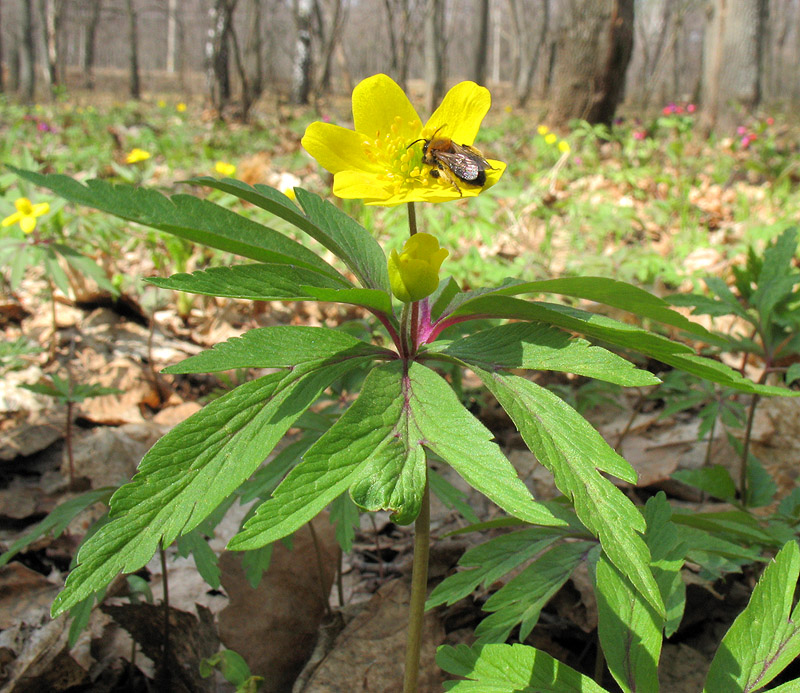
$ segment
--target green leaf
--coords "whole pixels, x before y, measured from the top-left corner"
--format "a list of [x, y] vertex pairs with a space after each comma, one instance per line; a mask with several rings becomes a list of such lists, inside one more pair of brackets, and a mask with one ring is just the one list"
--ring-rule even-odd
[[479, 522], [479, 518], [467, 502], [465, 493], [455, 487], [433, 469], [429, 469], [428, 477], [432, 493], [449, 509], [454, 509], [458, 512], [470, 523], [475, 523]]
[[207, 678], [212, 675], [214, 668], [218, 668], [227, 681], [237, 686], [244, 684], [252, 675], [246, 661], [237, 652], [227, 649], [219, 652], [209, 658], [202, 660], [199, 665], [199, 672], [202, 678]]
[[219, 589], [221, 572], [218, 566], [218, 560], [216, 555], [201, 532], [197, 529], [177, 538], [178, 553], [185, 558], [191, 554], [198, 572], [205, 582], [213, 589]]
[[695, 355], [689, 347], [636, 327], [599, 315], [556, 304], [547, 304], [501, 296], [489, 295], [473, 299], [461, 306], [451, 317], [476, 316], [526, 320], [545, 323], [580, 333], [594, 339], [650, 356], [662, 362], [714, 382], [729, 386], [741, 391], [768, 395], [773, 394], [798, 396], [800, 393], [773, 386], [755, 384], [743, 377], [736, 371], [716, 361]]
[[341, 280], [341, 275], [311, 250], [276, 231], [210, 202], [188, 195], [174, 195], [169, 198], [154, 190], [126, 185], [114, 185], [99, 179], [90, 180], [83, 184], [67, 176], [56, 174], [45, 175], [8, 166], [17, 175], [39, 186], [50, 190], [71, 202], [103, 211], [124, 219], [167, 232], [184, 239], [260, 261], [303, 266]]
[[481, 584], [486, 588], [525, 562], [533, 558], [564, 535], [561, 529], [536, 527], [524, 529], [495, 537], [466, 551], [459, 561], [459, 566], [465, 569], [447, 577], [434, 588], [426, 604], [426, 610], [444, 603], [451, 605], [470, 594]]
[[476, 630], [477, 644], [506, 641], [515, 626], [520, 625], [519, 640], [523, 641], [528, 637], [538, 621], [541, 610], [564, 584], [589, 551], [598, 546], [593, 542], [574, 542], [559, 544], [543, 553], [487, 600], [482, 609], [492, 614], [481, 621]]
[[303, 459], [228, 545], [232, 550], [244, 550], [258, 547], [290, 534], [313, 517], [348, 487], [357, 504], [371, 510], [382, 508], [396, 512], [397, 521], [412, 522], [418, 512], [425, 485], [425, 456], [422, 443], [452, 465], [467, 482], [509, 512], [530, 522], [548, 525], [565, 524], [542, 505], [534, 502], [511, 465], [495, 444], [490, 442], [492, 434], [465, 410], [448, 384], [439, 376], [420, 364], [412, 362], [406, 375], [402, 363], [396, 361], [375, 367], [367, 376], [359, 397], [342, 416], [306, 453]]
[[645, 535], [645, 540], [651, 553], [651, 569], [658, 585], [666, 608], [666, 619], [664, 625], [664, 637], [669, 637], [677, 631], [683, 616], [686, 598], [686, 588], [681, 575], [688, 546], [683, 540], [676, 525], [671, 521], [672, 509], [663, 491], [647, 500], [644, 512], [647, 528]]
[[90, 258], [63, 244], [53, 243], [50, 247], [63, 257], [68, 264], [84, 276], [93, 280], [102, 289], [107, 291], [113, 295], [117, 295], [119, 290], [109, 281], [103, 269]]
[[66, 528], [73, 519], [85, 509], [98, 502], [107, 504], [116, 487], [102, 487], [85, 493], [70, 499], [57, 506], [40, 522], [11, 544], [7, 551], [0, 556], [0, 567], [6, 565], [12, 558], [31, 544], [51, 532], [57, 538]]
[[729, 471], [721, 465], [712, 466], [695, 469], [678, 470], [672, 474], [672, 478], [688, 485], [699, 489], [720, 500], [734, 500], [736, 496], [736, 487]]
[[666, 301], [640, 288], [624, 282], [604, 277], [581, 276], [527, 282], [506, 288], [499, 289], [495, 294], [510, 296], [522, 293], [554, 293], [588, 300], [629, 312], [641, 318], [649, 318], [661, 323], [670, 325], [707, 339], [713, 337], [705, 328], [673, 310]]
[[663, 619], [631, 584], [605, 554], [601, 555], [596, 567], [596, 591], [598, 614], [598, 633], [601, 647], [609, 669], [615, 679], [625, 693], [637, 691], [658, 692], [659, 686], [657, 671], [661, 648]]
[[55, 616], [111, 581], [120, 572], [134, 572], [149, 560], [161, 541], [165, 546], [198, 525], [258, 467], [301, 413], [312, 404], [331, 382], [362, 362], [358, 358], [331, 363], [317, 363], [285, 372], [278, 372], [244, 384], [220, 398], [171, 430], [145, 455], [133, 480], [119, 489], [111, 498], [111, 520], [82, 546], [78, 554], [78, 566], [68, 577], [65, 588], [54, 601], [52, 611]]
[[219, 180], [208, 177], [199, 177], [186, 182], [210, 187], [226, 192], [272, 213], [305, 232], [345, 262], [364, 287], [389, 291], [387, 263], [383, 250], [371, 234], [341, 210], [314, 194], [298, 188], [295, 189], [298, 201], [302, 205], [305, 215], [281, 192], [268, 186], [259, 184], [252, 186], [234, 179]]
[[704, 693], [715, 693], [719, 691], [742, 691], [746, 693], [760, 689], [767, 684], [800, 654], [800, 607], [791, 610], [800, 570], [800, 551], [795, 540], [786, 544], [766, 568], [755, 588], [747, 606], [734, 622], [724, 637], [712, 662], [705, 682]]
[[343, 493], [331, 502], [330, 515], [330, 522], [335, 525], [335, 535], [338, 543], [343, 553], [348, 553], [352, 548], [355, 537], [355, 532], [360, 526], [360, 513], [358, 508], [347, 493]]
[[265, 301], [274, 300], [311, 300], [315, 297], [304, 288], [314, 286], [332, 289], [341, 288], [345, 283], [310, 269], [283, 264], [264, 264], [236, 265], [229, 267], [217, 267], [197, 271], [190, 274], [182, 273], [165, 278], [152, 277], [147, 279], [149, 283], [161, 288], [212, 296]]
[[800, 362], [789, 365], [785, 375], [785, 382], [787, 386], [791, 384], [800, 378]]
[[242, 335], [217, 344], [212, 348], [164, 369], [164, 373], [177, 374], [215, 372], [240, 368], [291, 368], [331, 359], [336, 360], [387, 358], [397, 355], [392, 352], [363, 342], [344, 332], [324, 327], [280, 325], [250, 330]]
[[649, 567], [651, 556], [639, 533], [645, 531], [645, 522], [630, 500], [599, 472], [606, 472], [635, 484], [636, 476], [630, 465], [613, 450], [590, 424], [557, 396], [532, 382], [518, 376], [505, 376], [476, 369], [476, 373], [511, 417], [527, 445], [541, 463], [553, 473], [556, 485], [571, 501], [581, 522], [599, 539], [607, 555], [659, 613], [664, 614], [664, 606], [657, 586]]
[[71, 295], [71, 289], [69, 279], [66, 273], [59, 262], [57, 254], [50, 247], [44, 248], [44, 268], [49, 281], [66, 296]]
[[673, 513], [673, 521], [677, 524], [696, 528], [741, 544], [759, 544], [767, 546], [775, 546], [775, 539], [762, 529], [757, 519], [745, 512], [738, 510], [711, 513]]
[[392, 313], [391, 295], [385, 291], [373, 289], [335, 289], [311, 287], [303, 287], [314, 299], [325, 302], [333, 302], [361, 306], [369, 309], [374, 312], [388, 314]]
[[458, 693], [609, 693], [605, 689], [586, 676], [539, 650], [523, 645], [490, 644], [471, 648], [464, 644], [453, 647], [445, 645], [437, 649], [436, 662], [443, 670], [453, 675], [471, 679], [466, 681], [447, 681], [444, 689]]
[[626, 386], [645, 386], [662, 382], [649, 372], [637, 369], [632, 363], [603, 348], [591, 345], [585, 340], [572, 338], [566, 333], [539, 323], [520, 322], [507, 324], [481, 331], [448, 344], [435, 341], [431, 346], [430, 352], [438, 351], [487, 370], [520, 368], [527, 369], [568, 372]]

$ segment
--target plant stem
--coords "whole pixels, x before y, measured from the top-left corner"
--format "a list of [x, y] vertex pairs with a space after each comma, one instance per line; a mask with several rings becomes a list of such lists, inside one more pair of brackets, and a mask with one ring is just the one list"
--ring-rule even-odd
[[746, 506], [748, 503], [748, 482], [747, 478], [748, 466], [749, 450], [756, 408], [760, 397], [758, 394], [753, 394], [750, 403], [742, 449], [742, 454], [740, 462], [739, 487], [741, 503]]
[[416, 213], [415, 209], [414, 202], [407, 202], [408, 209], [408, 213], [410, 236], [414, 236], [417, 232], [417, 228]]
[[169, 661], [169, 633], [170, 629], [169, 618], [169, 593], [167, 569], [166, 558], [166, 552], [163, 543], [159, 543], [159, 549], [162, 572], [163, 600], [164, 613], [163, 628], [163, 643], [161, 667], [158, 678], [165, 684], [169, 683], [170, 674]]
[[325, 580], [323, 560], [321, 549], [317, 535], [312, 522], [308, 522], [308, 526], [310, 531], [315, 551], [318, 573], [320, 593], [321, 601], [325, 608], [326, 615], [329, 619], [332, 615], [328, 597], [325, 590]]
[[50, 343], [49, 356], [51, 361], [55, 359], [56, 352], [57, 330], [57, 324], [55, 300], [55, 286], [52, 280], [49, 280], [49, 284], [51, 303], [51, 316], [52, 330]]
[[427, 477], [419, 514], [415, 522], [413, 565], [406, 655], [405, 662], [403, 693], [416, 693], [419, 671], [421, 643], [424, 618], [424, 608], [427, 592], [429, 547], [430, 539], [430, 493]]
[[75, 478], [74, 461], [72, 443], [72, 420], [74, 403], [71, 401], [67, 401], [65, 435], [65, 444], [67, 453], [69, 468], [69, 485], [72, 491], [75, 487]]

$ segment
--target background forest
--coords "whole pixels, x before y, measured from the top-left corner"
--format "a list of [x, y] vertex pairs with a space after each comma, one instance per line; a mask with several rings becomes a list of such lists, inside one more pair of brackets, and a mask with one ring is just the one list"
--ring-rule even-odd
[[[800, 218], [800, 0], [0, 0], [0, 656], [0, 691], [397, 691], [403, 677], [415, 531], [362, 488], [329, 497], [315, 519], [243, 552], [226, 549], [245, 523], [289, 494], [276, 489], [330, 440], [364, 403], [359, 393], [391, 390], [393, 347], [420, 374], [416, 414], [441, 449], [425, 453], [432, 545], [418, 690], [658, 691], [800, 690], [800, 609], [792, 606], [799, 573], [800, 295], [796, 227]], [[354, 128], [352, 90], [379, 72], [390, 76], [408, 96], [423, 124], [462, 79], [488, 87], [492, 102], [473, 143], [486, 158], [507, 165], [496, 184], [471, 189], [458, 177], [449, 201], [384, 207], [333, 196], [334, 179], [300, 142], [316, 126]], [[407, 318], [381, 276], [393, 251], [402, 252], [412, 221], [448, 251], [434, 302], [442, 324], [420, 359], [399, 326]], [[262, 452], [263, 439], [193, 454], [240, 416], [243, 431], [271, 431], [243, 398], [264, 392], [288, 366], [310, 380], [342, 351], [359, 350], [368, 367], [330, 375], [312, 405]], [[571, 526], [509, 523], [530, 496]], [[422, 153], [428, 136], [415, 131], [395, 149], [419, 157], [422, 183], [437, 183]], [[190, 487], [197, 462], [222, 466], [200, 493]], [[476, 451], [484, 476], [453, 471], [454, 464]], [[155, 514], [120, 546], [104, 544], [152, 510]], [[191, 527], [176, 520], [196, 504], [209, 506]], [[423, 412], [426, 396], [443, 384], [448, 397]], [[108, 574], [92, 567], [96, 555], [110, 556]], [[503, 372], [490, 394], [485, 371]], [[357, 440], [376, 433], [364, 423]]]

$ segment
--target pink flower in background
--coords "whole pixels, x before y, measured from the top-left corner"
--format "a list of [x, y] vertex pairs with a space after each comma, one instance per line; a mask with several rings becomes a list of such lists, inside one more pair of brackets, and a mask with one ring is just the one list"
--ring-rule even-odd
[[641, 141], [645, 139], [646, 137], [646, 131], [642, 130], [634, 130], [632, 134], [632, 135], [635, 140]]
[[689, 114], [693, 114], [696, 110], [696, 105], [693, 103], [689, 103], [686, 108], [686, 109]]
[[737, 135], [742, 136], [747, 134], [747, 128], [744, 126], [738, 126], [736, 130]]
[[775, 125], [774, 124], [775, 121], [773, 117], [768, 117], [765, 122], [769, 126]]

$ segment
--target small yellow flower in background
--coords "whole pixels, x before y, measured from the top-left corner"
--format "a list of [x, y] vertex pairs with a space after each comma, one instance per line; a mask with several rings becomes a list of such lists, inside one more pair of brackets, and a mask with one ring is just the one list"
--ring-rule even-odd
[[549, 128], [545, 125], [538, 125], [537, 132], [539, 135], [544, 136], [549, 132]]
[[388, 260], [388, 269], [390, 285], [394, 296], [404, 303], [421, 300], [435, 291], [439, 284], [439, 271], [442, 263], [449, 253], [448, 249], [440, 248], [437, 238], [428, 233], [418, 233], [411, 236], [405, 243], [401, 252], [392, 251]]
[[565, 140], [562, 140], [558, 142], [558, 147], [559, 151], [563, 153], [567, 153], [571, 151], [571, 148], [569, 143]]
[[281, 191], [285, 196], [294, 201], [296, 201], [296, 195], [295, 191], [293, 187], [289, 186], [282, 189]]
[[8, 227], [18, 223], [25, 234], [32, 233], [37, 224], [36, 219], [49, 211], [50, 207], [49, 203], [42, 203], [32, 204], [28, 198], [22, 197], [15, 200], [15, 207], [17, 211], [4, 219], [0, 224], [3, 227]]
[[462, 82], [451, 89], [424, 126], [405, 93], [392, 79], [382, 73], [364, 80], [355, 87], [352, 96], [354, 130], [323, 122], [314, 122], [308, 127], [302, 140], [303, 147], [324, 168], [334, 174], [333, 193], [343, 199], [363, 199], [367, 204], [391, 206], [413, 201], [440, 202], [474, 196], [495, 184], [505, 170], [505, 163], [489, 159], [485, 184], [456, 186], [441, 176], [431, 175], [431, 167], [422, 163], [423, 140], [434, 137], [450, 139], [459, 145], [472, 146], [481, 124], [492, 102], [489, 90], [472, 82]]
[[140, 148], [133, 148], [127, 155], [125, 160], [127, 164], [133, 164], [141, 162], [146, 160], [152, 157], [150, 153]]
[[509, 104], [504, 107], [504, 111], [509, 114], [512, 113], [513, 109], [513, 107]]
[[557, 135], [553, 133], [550, 133], [545, 136], [545, 142], [549, 145], [555, 144], [558, 139]]
[[163, 99], [159, 99], [157, 103], [158, 107], [161, 108], [165, 108], [166, 106], [166, 101]]
[[187, 109], [187, 105], [183, 102], [179, 102], [176, 106], [176, 108], [177, 112], [182, 113], [186, 111]]
[[235, 165], [227, 162], [221, 161], [217, 161], [214, 167], [215, 171], [219, 174], [226, 177], [231, 177], [235, 175], [237, 169]]

